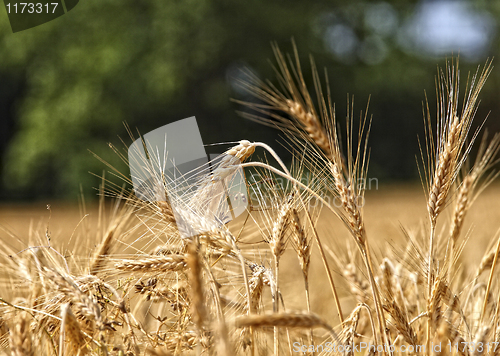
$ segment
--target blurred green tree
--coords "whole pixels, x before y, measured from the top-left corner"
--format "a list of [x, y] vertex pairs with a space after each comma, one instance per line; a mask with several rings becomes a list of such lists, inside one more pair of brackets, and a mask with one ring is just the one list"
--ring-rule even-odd
[[196, 115], [205, 143], [250, 139], [273, 142], [279, 133], [236, 116], [235, 109], [240, 109], [228, 98], [249, 99], [234, 83], [242, 67], [249, 67], [263, 78], [273, 79], [274, 73], [267, 60], [272, 58], [271, 41], [276, 41], [286, 51], [291, 51], [290, 40], [294, 37], [303, 60], [303, 67], [309, 78], [308, 54], [313, 53], [320, 68], [326, 65], [340, 118], [345, 116], [346, 93], [356, 94], [356, 107], [362, 110], [371, 93], [370, 113], [374, 115], [372, 141], [372, 172], [379, 177], [415, 178], [416, 170], [413, 157], [418, 151], [416, 136], [422, 128], [421, 104], [424, 88], [432, 92], [436, 63], [443, 64], [439, 56], [417, 56], [400, 45], [399, 29], [414, 12], [416, 1], [396, 1], [378, 2], [341, 0], [308, 2], [275, 0], [227, 1], [214, 0], [159, 1], [102, 0], [98, 2], [81, 2], [69, 13], [44, 25], [13, 34], [4, 13], [0, 18], [0, 99], [2, 114], [1, 198], [77, 197], [80, 183], [87, 193], [100, 182], [87, 172], [99, 173], [106, 168], [87, 151], [90, 150], [126, 173], [126, 168], [105, 142], [121, 146], [118, 135], [130, 143], [123, 122], [143, 133], [176, 120]]

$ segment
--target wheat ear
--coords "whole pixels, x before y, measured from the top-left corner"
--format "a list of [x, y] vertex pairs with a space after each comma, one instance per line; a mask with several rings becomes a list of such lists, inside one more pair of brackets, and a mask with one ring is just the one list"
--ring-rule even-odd
[[235, 322], [237, 327], [253, 327], [257, 328], [270, 327], [285, 327], [312, 328], [321, 327], [331, 331], [333, 329], [317, 315], [308, 313], [283, 313], [279, 314], [275, 313], [268, 313], [266, 314], [255, 314], [238, 317]]
[[473, 169], [470, 172], [463, 180], [458, 192], [452, 217], [450, 227], [449, 251], [447, 251], [447, 259], [451, 262], [447, 265], [449, 270], [448, 277], [450, 281], [452, 267], [454, 259], [454, 250], [462, 228], [466, 214], [477, 196], [481, 192], [498, 176], [498, 173], [493, 172], [487, 176], [485, 180], [481, 185], [479, 189], [477, 188], [478, 182], [488, 170], [490, 170], [497, 162], [496, 158], [500, 147], [500, 134], [496, 134], [487, 146], [487, 132], [485, 132], [479, 149]]
[[493, 279], [493, 276], [498, 259], [498, 255], [500, 254], [500, 236], [498, 239], [496, 248], [489, 276], [487, 285], [484, 299], [481, 313], [480, 318], [480, 323], [482, 323], [486, 310], [487, 305], [488, 303], [488, 299]]
[[180, 271], [186, 269], [186, 257], [178, 254], [166, 255], [154, 256], [146, 255], [133, 260], [125, 260], [115, 263], [115, 268], [124, 271], [153, 272]]
[[[277, 217], [273, 225], [272, 231], [269, 243], [272, 252], [274, 256], [275, 268], [275, 279], [273, 295], [273, 312], [279, 312], [279, 262], [281, 255], [285, 252], [287, 239], [287, 231], [290, 225], [291, 213], [292, 210], [293, 196], [289, 196], [284, 204], [282, 204]], [[275, 355], [279, 356], [279, 331], [278, 327], [274, 327], [274, 343], [275, 347], [274, 351]]]
[[95, 323], [95, 326], [98, 331], [104, 330], [104, 321], [101, 314], [99, 306], [93, 296], [90, 296], [83, 292], [69, 276], [64, 276], [57, 272], [50, 270], [46, 270], [47, 275], [50, 277], [51, 282], [55, 284], [58, 290], [60, 291], [72, 300], [74, 307], [88, 320]]
[[[294, 233], [295, 241], [295, 247], [299, 261], [301, 267], [304, 280], [306, 303], [308, 313], [311, 313], [311, 308], [309, 290], [309, 268], [311, 252], [311, 245], [304, 228], [301, 223], [299, 214], [297, 209], [292, 209], [292, 219], [295, 235]], [[310, 335], [310, 343], [313, 344], [314, 340], [313, 330], [311, 328]]]
[[66, 341], [72, 344], [73, 346], [72, 354], [75, 354], [75, 348], [80, 355], [86, 355], [85, 342], [85, 337], [80, 328], [80, 324], [78, 322], [69, 305], [70, 304], [64, 304], [61, 308], [61, 314], [60, 341], [60, 348], [59, 355], [62, 356], [64, 355], [64, 348]]
[[12, 356], [35, 356], [35, 350], [33, 349], [30, 326], [30, 321], [29, 314], [25, 312], [21, 312], [16, 318], [15, 324], [11, 326], [10, 331], [10, 345]]
[[113, 243], [115, 239], [115, 234], [118, 226], [115, 224], [109, 228], [105, 235], [104, 239], [101, 243], [99, 248], [94, 255], [91, 264], [90, 262], [89, 274], [95, 275], [99, 272], [106, 262], [106, 256], [110, 253]]

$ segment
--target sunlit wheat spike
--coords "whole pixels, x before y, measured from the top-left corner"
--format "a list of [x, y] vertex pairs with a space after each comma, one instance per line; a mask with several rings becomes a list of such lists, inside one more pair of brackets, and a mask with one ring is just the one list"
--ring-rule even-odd
[[65, 336], [61, 343], [61, 347], [64, 347], [65, 341], [72, 345], [72, 350], [71, 354], [79, 353], [81, 355], [85, 355], [87, 351], [85, 347], [86, 343], [85, 337], [80, 328], [80, 324], [78, 322], [69, 305], [70, 304], [66, 304], [61, 307], [61, 334]]
[[432, 185], [429, 193], [428, 208], [432, 223], [434, 224], [445, 203], [450, 188], [456, 175], [456, 169], [459, 162], [459, 155], [463, 144], [460, 140], [462, 127], [464, 123], [459, 120], [458, 116], [456, 116], [450, 123], [449, 128], [442, 137], [443, 142], [440, 150]]
[[417, 346], [417, 337], [415, 332], [413, 328], [410, 324], [407, 316], [399, 307], [396, 302], [392, 301], [384, 305], [384, 309], [389, 313], [394, 321], [394, 324], [399, 333], [404, 337], [405, 341], [412, 345]]
[[453, 214], [452, 223], [450, 227], [450, 237], [454, 244], [455, 244], [459, 236], [461, 230], [465, 215], [469, 205], [469, 200], [475, 179], [475, 177], [471, 175], [467, 175], [462, 182], [457, 197]]
[[115, 268], [119, 270], [128, 271], [151, 272], [180, 271], [186, 269], [186, 257], [182, 255], [174, 254], [164, 255], [153, 256], [147, 255], [131, 260], [125, 260], [115, 263]]
[[[191, 200], [190, 204], [195, 205], [205, 199], [213, 199], [220, 193], [216, 191], [213, 191], [213, 183], [222, 181], [226, 178], [235, 173], [241, 163], [250, 157], [254, 153], [256, 145], [246, 140], [241, 140], [238, 145], [234, 146], [225, 152], [220, 161], [215, 163], [213, 171], [202, 178], [199, 184], [198, 190]], [[207, 191], [208, 186], [211, 189]]]
[[350, 291], [352, 295], [356, 297], [357, 301], [360, 303], [369, 303], [370, 300], [369, 293], [370, 284], [364, 279], [360, 278], [357, 272], [356, 267], [353, 263], [347, 263], [344, 267], [342, 272], [348, 283], [350, 287]]
[[[340, 335], [345, 341], [344, 343], [352, 348], [353, 347], [355, 342], [356, 332], [359, 322], [361, 309], [358, 304], [358, 307], [353, 310], [350, 315], [346, 320], [345, 322], [349, 325], [349, 328], [346, 328], [342, 330], [342, 334]], [[352, 355], [351, 351], [348, 355]]]
[[308, 134], [311, 139], [324, 151], [327, 156], [331, 156], [331, 151], [330, 146], [329, 139], [321, 125], [317, 117], [314, 113], [310, 111], [306, 111], [304, 107], [300, 102], [289, 99], [285, 101], [287, 107], [287, 111], [291, 116], [295, 118], [298, 122]]
[[390, 300], [394, 299], [394, 291], [395, 287], [393, 281], [395, 277], [395, 270], [394, 266], [390, 260], [386, 256], [383, 261], [380, 267], [382, 274], [382, 289]]
[[166, 222], [172, 224], [176, 226], [175, 216], [173, 212], [172, 208], [169, 202], [165, 201], [158, 201], [154, 203], [158, 209], [159, 212]]
[[[250, 300], [251, 312], [256, 313], [260, 310], [260, 306], [263, 292], [265, 286], [271, 287], [272, 283], [274, 283], [274, 279], [272, 275], [272, 272], [262, 265], [252, 263], [249, 266], [252, 273], [249, 279]], [[248, 306], [246, 305], [244, 310], [248, 311]]]
[[[433, 137], [428, 137], [428, 157], [435, 155], [435, 159], [430, 158], [428, 176], [429, 187], [428, 208], [431, 223], [435, 224], [436, 219], [444, 206], [451, 186], [456, 178], [457, 174], [469, 152], [471, 145], [477, 136], [477, 132], [473, 135], [471, 142], [467, 142], [468, 136], [478, 105], [478, 96], [485, 82], [491, 71], [491, 62], [487, 62], [481, 73], [476, 72], [470, 84], [469, 91], [464, 98], [463, 109], [459, 113], [459, 81], [458, 60], [447, 63], [446, 70], [439, 73], [437, 84], [438, 96], [438, 121], [437, 144], [435, 148]], [[430, 114], [427, 114], [427, 136], [431, 135], [430, 127]]]
[[254, 153], [255, 149], [255, 145], [249, 141], [247, 140], [241, 140], [238, 145], [235, 146], [226, 151], [226, 154], [237, 158], [242, 162], [246, 160], [248, 158]]
[[272, 229], [271, 237], [269, 242], [271, 250], [275, 256], [278, 260], [285, 251], [286, 247], [287, 239], [287, 233], [290, 226], [293, 203], [293, 196], [289, 196], [286, 201], [281, 207], [274, 222]]
[[331, 164], [331, 170], [334, 178], [336, 191], [337, 191], [346, 214], [346, 218], [348, 225], [354, 236], [360, 244], [364, 244], [366, 239], [366, 233], [363, 219], [358, 206], [358, 197], [349, 183], [345, 181], [344, 175], [342, 174], [338, 164]]

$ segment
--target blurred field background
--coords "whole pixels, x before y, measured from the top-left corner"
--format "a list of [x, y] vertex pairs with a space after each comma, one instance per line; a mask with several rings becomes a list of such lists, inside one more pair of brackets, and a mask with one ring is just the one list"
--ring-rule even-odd
[[[355, 113], [364, 110], [370, 99], [369, 113], [373, 118], [370, 141], [371, 158], [368, 176], [377, 178], [381, 188], [367, 193], [366, 217], [368, 233], [391, 240], [400, 236], [399, 223], [409, 228], [416, 227], [425, 215], [425, 204], [414, 156], [419, 154], [417, 135], [423, 136], [422, 103], [426, 91], [431, 107], [435, 106], [434, 76], [438, 65], [444, 65], [446, 58], [459, 54], [464, 86], [467, 72], [484, 63], [488, 57], [500, 57], [500, 1], [449, 1], [400, 0], [374, 1], [285, 1], [277, 0], [244, 2], [215, 0], [171, 2], [152, 0], [148, 2], [105, 0], [97, 2], [81, 1], [71, 12], [51, 22], [17, 33], [12, 33], [6, 13], [2, 10], [0, 23], [0, 224], [22, 240], [18, 247], [22, 249], [31, 228], [43, 234], [48, 217], [47, 204], [52, 206], [50, 225], [54, 238], [65, 238], [73, 232], [81, 218], [76, 199], [83, 195], [91, 215], [95, 212], [100, 179], [91, 174], [101, 175], [108, 168], [88, 151], [94, 152], [122, 172], [128, 172], [127, 168], [109, 147], [108, 142], [125, 149], [130, 142], [123, 123], [144, 134], [153, 129], [190, 116], [196, 116], [205, 144], [245, 139], [265, 142], [274, 147], [286, 162], [292, 159], [281, 143], [279, 132], [242, 118], [236, 112], [245, 108], [229, 99], [254, 101], [237, 84], [242, 77], [242, 69], [248, 68], [262, 79], [275, 77], [268, 60], [274, 60], [270, 42], [275, 41], [284, 52], [292, 52], [291, 38], [296, 40], [307, 82], [312, 85], [308, 55], [313, 55], [319, 68], [326, 67], [339, 119], [345, 117], [347, 96], [355, 95]], [[472, 258], [479, 259], [473, 252], [477, 244], [485, 245], [497, 229], [500, 188], [492, 186], [479, 200], [468, 220], [485, 222], [474, 227]], [[494, 133], [500, 129], [500, 71], [495, 68], [482, 93], [477, 125], [489, 114], [485, 127]], [[207, 153], [219, 153], [221, 148], [208, 146]], [[341, 240], [346, 233], [334, 231], [332, 235]], [[15, 242], [3, 231], [1, 237]], [[108, 173], [107, 179], [121, 183]], [[482, 219], [476, 220], [472, 214], [480, 214]]]

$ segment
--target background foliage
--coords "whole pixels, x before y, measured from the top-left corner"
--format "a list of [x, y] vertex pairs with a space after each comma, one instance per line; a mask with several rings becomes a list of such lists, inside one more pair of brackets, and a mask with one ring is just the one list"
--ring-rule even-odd
[[[124, 148], [118, 136], [130, 143], [122, 122], [143, 133], [176, 120], [196, 115], [205, 144], [243, 139], [265, 141], [277, 147], [278, 132], [241, 118], [234, 111], [243, 109], [229, 99], [250, 100], [235, 84], [243, 68], [248, 67], [261, 77], [275, 79], [269, 61], [273, 56], [270, 42], [275, 40], [284, 51], [290, 52], [292, 36], [297, 43], [304, 68], [308, 68], [308, 54], [314, 55], [319, 68], [327, 67], [339, 119], [346, 115], [347, 94], [355, 94], [355, 112], [364, 109], [371, 94], [369, 113], [373, 115], [370, 175], [385, 181], [419, 178], [413, 158], [418, 152], [416, 132], [422, 132], [422, 101], [427, 90], [431, 103], [434, 98], [434, 78], [438, 64], [443, 66], [445, 57], [460, 51], [462, 72], [472, 69], [500, 50], [496, 23], [500, 15], [500, 2], [456, 1], [468, 15], [452, 23], [427, 24], [422, 14], [427, 2], [409, 1], [298, 1], [268, 0], [232, 1], [210, 0], [162, 1], [99, 0], [81, 2], [71, 12], [47, 24], [13, 34], [4, 11], [0, 17], [0, 199], [38, 199], [48, 197], [77, 198], [80, 184], [86, 195], [93, 196], [92, 187], [98, 186], [99, 180], [87, 172], [101, 173], [106, 167], [90, 154], [88, 149], [125, 172], [126, 168], [108, 146], [107, 141]], [[498, 99], [500, 72], [495, 69], [483, 93], [479, 119], [491, 112], [487, 126], [494, 130], [499, 129], [500, 105]], [[425, 32], [430, 26], [439, 34], [451, 33], [451, 45], [427, 43], [437, 36]], [[482, 35], [467, 42], [455, 42], [475, 30]], [[480, 39], [483, 47], [474, 47]]]

